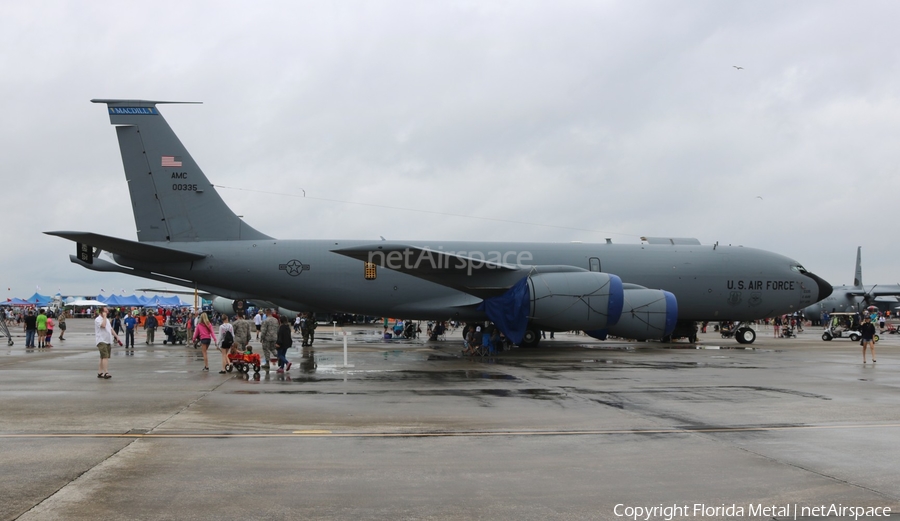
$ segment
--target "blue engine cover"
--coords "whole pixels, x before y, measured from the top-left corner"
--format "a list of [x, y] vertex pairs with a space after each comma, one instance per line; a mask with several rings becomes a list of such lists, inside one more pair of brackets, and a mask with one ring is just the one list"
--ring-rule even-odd
[[671, 334], [675, 328], [678, 316], [678, 310], [676, 298], [672, 293], [662, 290], [640, 289], [625, 289], [624, 294], [624, 307], [619, 321], [615, 324], [606, 328], [584, 331], [590, 336], [603, 340], [610, 336], [639, 340], [661, 339]]
[[624, 298], [622, 282], [618, 276], [599, 272], [582, 271], [578, 272], [545, 273], [533, 275], [528, 278], [531, 296], [530, 321], [537, 326], [553, 330], [574, 330], [597, 329], [607, 327], [618, 322], [623, 310]]
[[501, 296], [485, 299], [478, 309], [486, 314], [513, 343], [521, 342], [528, 324], [553, 330], [576, 330], [601, 329], [616, 323], [621, 316], [624, 304], [624, 294], [622, 280], [617, 276], [599, 272], [579, 271], [536, 273], [522, 279]]

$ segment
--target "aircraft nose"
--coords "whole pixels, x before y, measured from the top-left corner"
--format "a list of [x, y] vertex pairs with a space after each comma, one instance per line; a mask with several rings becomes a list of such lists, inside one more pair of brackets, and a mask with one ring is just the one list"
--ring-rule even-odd
[[831, 295], [833, 291], [833, 286], [826, 281], [820, 277], [812, 273], [805, 274], [815, 281], [818, 288], [818, 296], [817, 301], [821, 301]]

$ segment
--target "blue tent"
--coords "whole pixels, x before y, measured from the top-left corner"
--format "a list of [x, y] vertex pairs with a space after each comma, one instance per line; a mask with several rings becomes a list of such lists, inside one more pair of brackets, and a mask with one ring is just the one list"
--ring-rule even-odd
[[126, 306], [137, 307], [144, 305], [143, 304], [136, 295], [132, 295], [130, 296], [125, 296], [119, 297], [122, 306]]
[[167, 307], [182, 307], [188, 304], [183, 303], [178, 296], [172, 296], [170, 297], [160, 297], [160, 305]]
[[45, 306], [49, 305], [52, 301], [52, 297], [48, 296], [44, 296], [36, 293], [27, 299], [28, 303], [33, 304], [39, 306]]
[[152, 297], [138, 297], [144, 301], [144, 305], [150, 306], [173, 307], [178, 307], [185, 306], [177, 296], [165, 297], [159, 295], [155, 295]]
[[123, 297], [118, 296], [114, 294], [107, 297], [104, 301], [107, 305], [114, 306], [125, 306], [130, 305], [123, 302]]
[[0, 303], [0, 305], [11, 306], [28, 306], [32, 305], [32, 303], [22, 299], [17, 298], [13, 298]]

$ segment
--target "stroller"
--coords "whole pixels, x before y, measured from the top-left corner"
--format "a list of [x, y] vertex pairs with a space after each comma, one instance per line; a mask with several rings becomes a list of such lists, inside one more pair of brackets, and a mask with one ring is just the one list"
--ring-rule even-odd
[[732, 338], [735, 333], [735, 325], [730, 321], [726, 321], [724, 322], [720, 322], [717, 328], [720, 333], [722, 338]]
[[5, 317], [0, 318], [0, 335], [6, 336], [8, 340], [7, 341], [9, 347], [15, 345], [12, 339], [11, 334], [6, 323]]
[[408, 321], [405, 326], [403, 333], [403, 337], [407, 339], [415, 339], [421, 331], [418, 325], [412, 321]]
[[167, 338], [163, 342], [164, 344], [168, 343], [173, 345], [177, 343], [182, 344], [186, 343], [187, 339], [187, 335], [186, 328], [178, 324], [171, 325], [168, 325], [164, 327], [163, 331]]
[[441, 323], [437, 323], [433, 328], [430, 335], [429, 340], [436, 341], [442, 338], [445, 334], [445, 326]]

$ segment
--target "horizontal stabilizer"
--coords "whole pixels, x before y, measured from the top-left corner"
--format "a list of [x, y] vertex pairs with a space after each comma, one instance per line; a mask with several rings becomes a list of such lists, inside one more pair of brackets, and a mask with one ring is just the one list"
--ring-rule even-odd
[[45, 232], [43, 233], [60, 237], [118, 255], [142, 261], [157, 263], [166, 263], [189, 262], [204, 259], [205, 255], [158, 246], [87, 232], [62, 231]]

